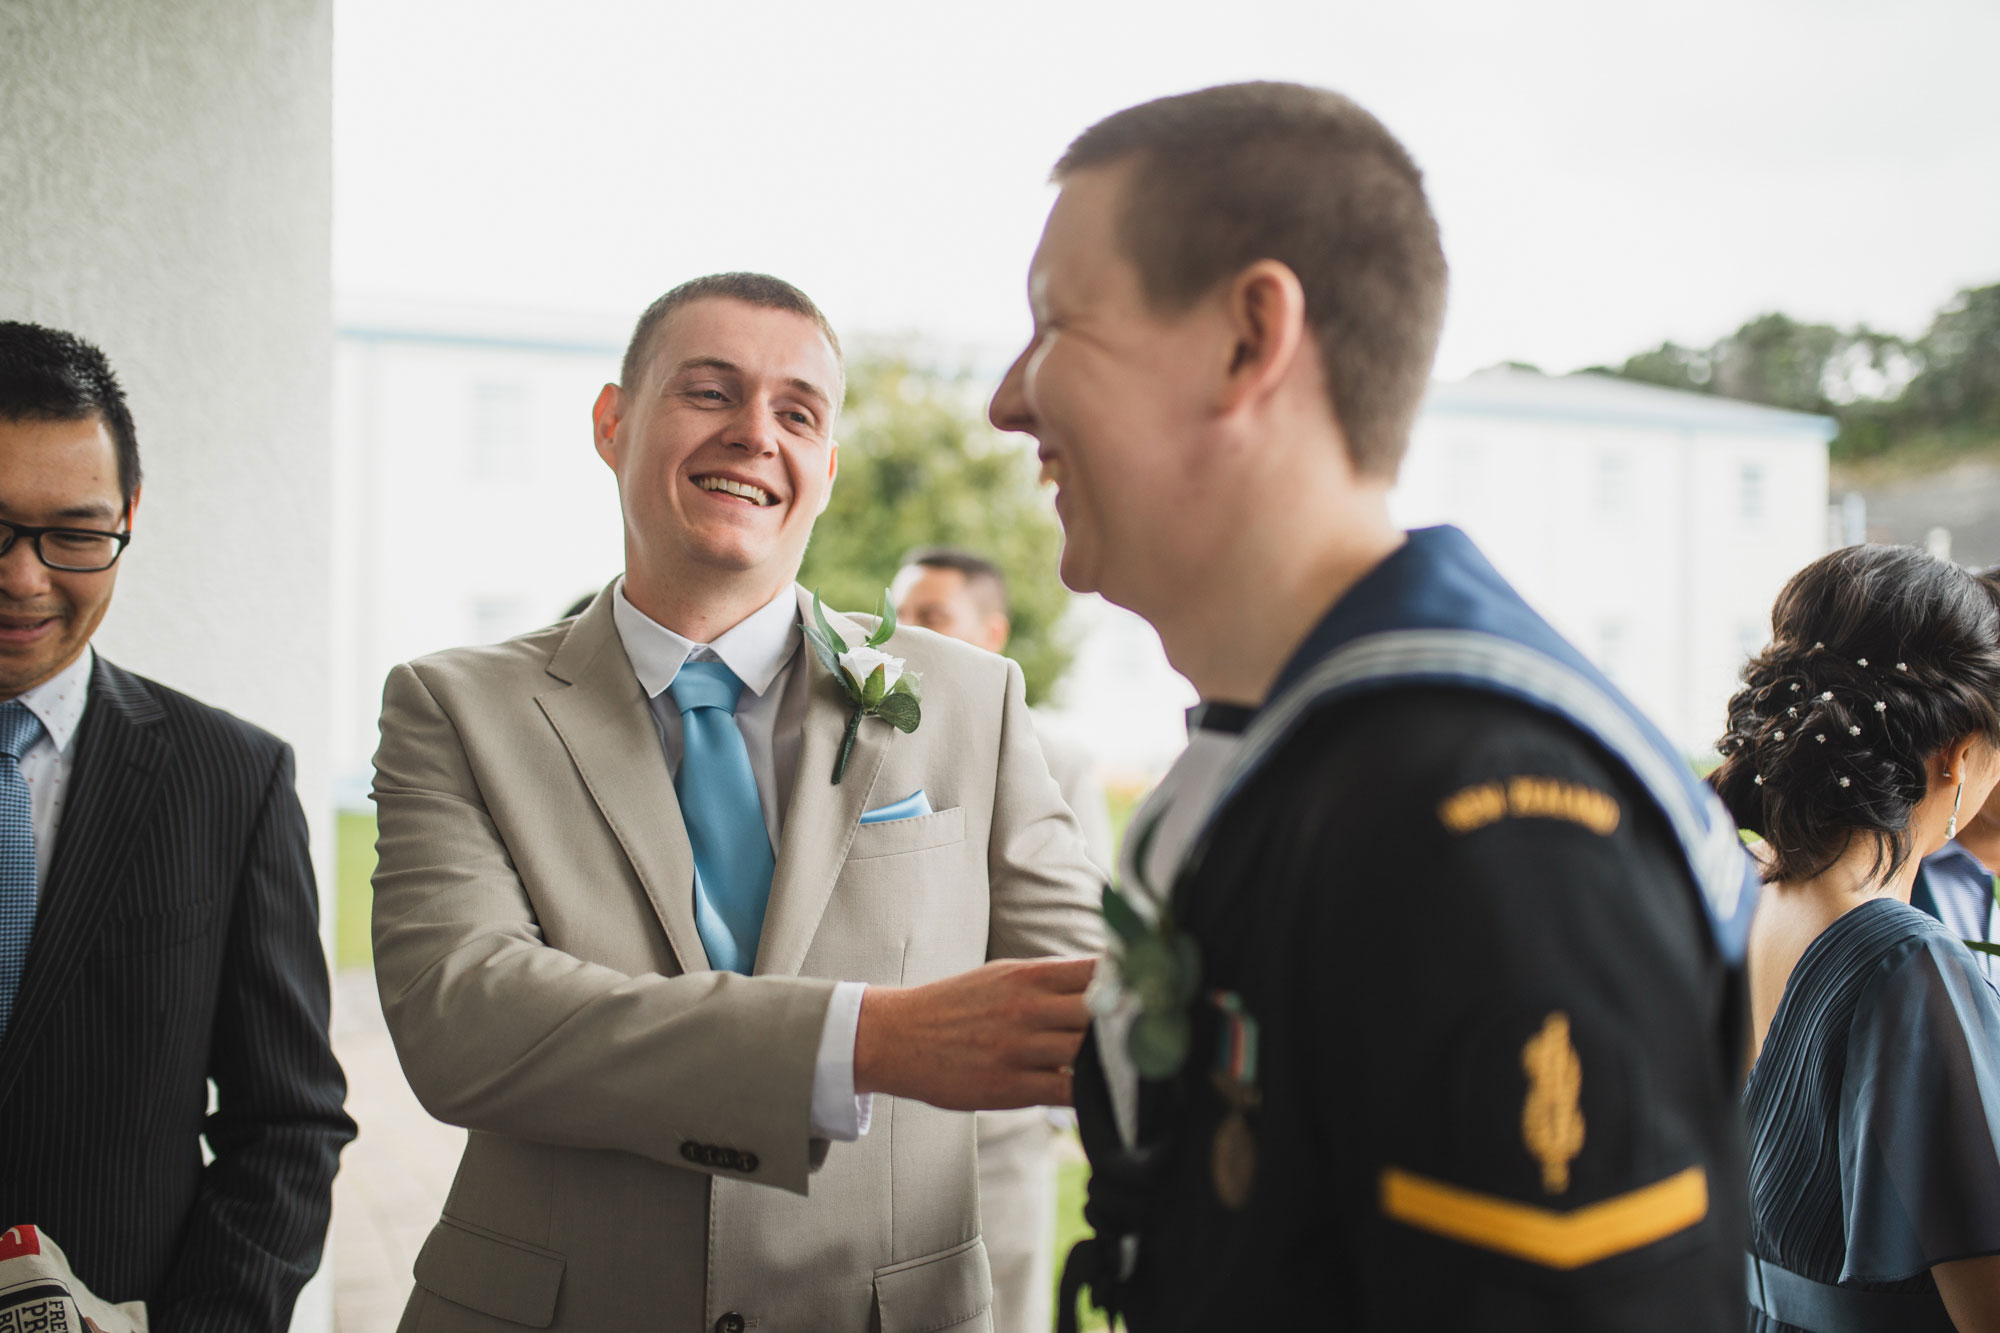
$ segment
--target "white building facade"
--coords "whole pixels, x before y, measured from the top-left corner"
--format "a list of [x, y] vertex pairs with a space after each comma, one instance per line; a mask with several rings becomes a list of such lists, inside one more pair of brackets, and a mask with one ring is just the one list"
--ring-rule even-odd
[[1590, 374], [1551, 377], [1530, 371], [1497, 369], [1431, 388], [1393, 501], [1399, 520], [1411, 527], [1448, 522], [1461, 526], [1533, 605], [1595, 662], [1692, 758], [1710, 753], [1744, 659], [1768, 640], [1771, 605], [1786, 579], [1825, 550], [1831, 420]]

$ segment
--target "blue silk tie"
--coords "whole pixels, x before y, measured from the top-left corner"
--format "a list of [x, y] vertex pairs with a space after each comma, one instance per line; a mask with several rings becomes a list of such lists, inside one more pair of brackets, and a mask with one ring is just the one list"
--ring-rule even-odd
[[733, 716], [744, 683], [720, 661], [687, 661], [667, 689], [682, 715], [684, 750], [676, 789], [695, 861], [696, 926], [713, 969], [749, 973], [754, 965], [774, 869], [774, 859], [745, 742]]
[[17, 699], [0, 706], [0, 779], [0, 1040], [5, 1038], [32, 934], [35, 916], [37, 863], [30, 794], [18, 766], [19, 759], [44, 733], [40, 719]]

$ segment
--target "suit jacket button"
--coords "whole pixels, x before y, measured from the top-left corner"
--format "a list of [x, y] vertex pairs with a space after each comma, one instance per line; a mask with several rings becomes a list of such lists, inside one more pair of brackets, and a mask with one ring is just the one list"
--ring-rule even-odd
[[738, 1161], [739, 1169], [745, 1173], [754, 1173], [759, 1165], [759, 1159], [754, 1153], [745, 1152], [738, 1154]]
[[732, 1311], [724, 1314], [716, 1320], [713, 1326], [714, 1333], [744, 1333], [746, 1326], [745, 1318], [739, 1313]]
[[694, 1162], [700, 1162], [699, 1146], [691, 1141], [683, 1141], [679, 1150], [684, 1159]]

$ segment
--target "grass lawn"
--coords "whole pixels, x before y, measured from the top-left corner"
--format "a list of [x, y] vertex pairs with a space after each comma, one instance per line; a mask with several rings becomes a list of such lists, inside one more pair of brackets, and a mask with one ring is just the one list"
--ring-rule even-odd
[[370, 921], [372, 900], [371, 877], [376, 864], [375, 847], [376, 820], [372, 812], [337, 812], [335, 856], [336, 895], [335, 956], [339, 969], [371, 967]]

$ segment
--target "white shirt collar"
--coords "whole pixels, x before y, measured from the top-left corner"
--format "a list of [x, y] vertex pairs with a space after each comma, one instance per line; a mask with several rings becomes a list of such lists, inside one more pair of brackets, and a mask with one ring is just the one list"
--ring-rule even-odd
[[50, 679], [16, 696], [40, 721], [58, 754], [67, 750], [79, 725], [85, 707], [94, 659], [94, 648], [87, 646], [85, 651], [72, 663]]
[[699, 644], [652, 620], [628, 601], [622, 576], [616, 587], [612, 611], [614, 623], [637, 678], [650, 699], [665, 691], [691, 655], [722, 660], [752, 694], [761, 698], [797, 650], [799, 616], [796, 589], [789, 583], [769, 602], [708, 644]]

